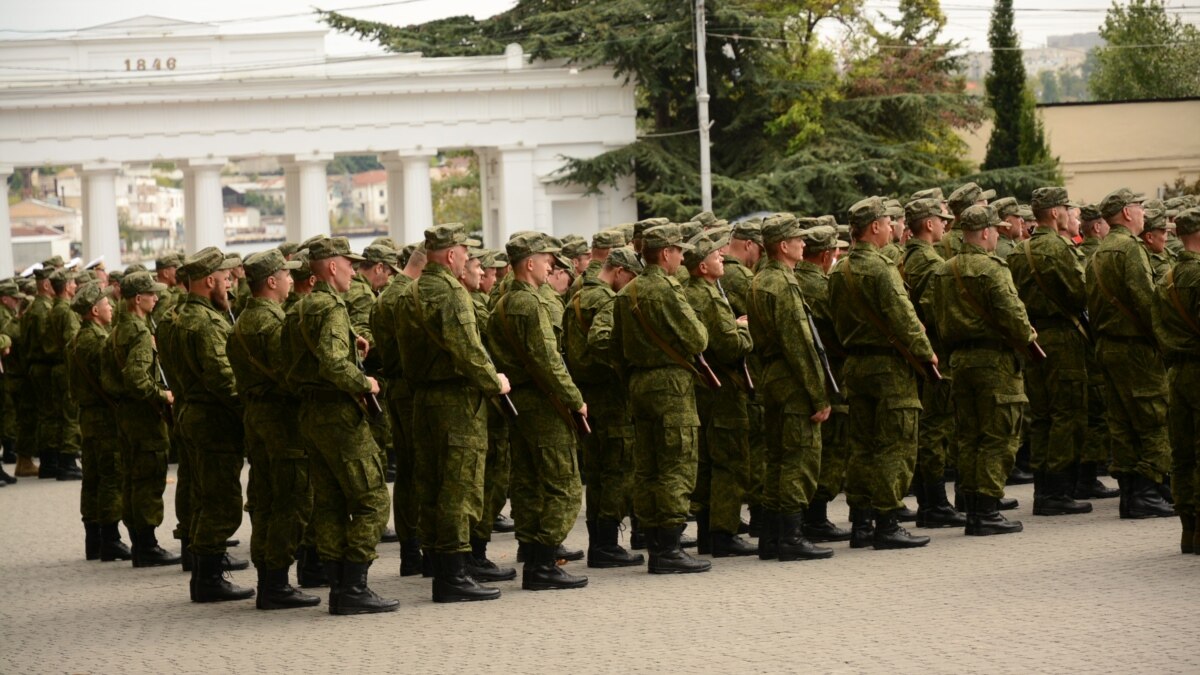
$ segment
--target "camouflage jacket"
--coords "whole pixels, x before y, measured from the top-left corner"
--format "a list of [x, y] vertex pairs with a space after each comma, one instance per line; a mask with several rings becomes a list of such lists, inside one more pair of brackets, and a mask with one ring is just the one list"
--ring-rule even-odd
[[318, 281], [310, 294], [304, 296], [295, 307], [297, 321], [289, 326], [285, 339], [289, 342], [286, 384], [300, 395], [333, 389], [355, 396], [369, 393], [371, 386], [357, 364], [354, 335], [346, 302], [327, 282]]
[[284, 376], [288, 365], [283, 361], [282, 332], [285, 314], [280, 303], [262, 297], [252, 297], [238, 316], [226, 346], [229, 361], [233, 371], [239, 396], [246, 400], [268, 397], [279, 399], [285, 397]]
[[607, 344], [611, 336], [611, 307], [616, 295], [609, 285], [596, 277], [584, 280], [581, 287], [569, 301], [564, 321], [566, 363], [574, 380], [581, 384], [605, 385], [615, 380], [615, 374], [600, 345], [591, 344], [589, 337], [601, 314], [606, 313], [607, 329], [601, 328], [604, 333], [603, 342]]
[[635, 303], [645, 321], [659, 338], [672, 348], [680, 357], [689, 361], [707, 347], [708, 338], [707, 331], [688, 303], [679, 283], [658, 265], [647, 265], [644, 273], [633, 280], [616, 296], [614, 309], [611, 356], [625, 365], [645, 369], [669, 366], [685, 367], [669, 355], [645, 330], [633, 311]]
[[163, 396], [163, 390], [159, 382], [158, 373], [157, 352], [147, 319], [129, 314], [123, 322], [109, 333], [101, 358], [101, 382], [107, 394], [115, 400], [159, 401]]
[[777, 260], [769, 260], [755, 276], [751, 285], [749, 321], [754, 347], [769, 377], [778, 366], [774, 363], [786, 363], [788, 376], [805, 391], [814, 412], [829, 406], [823, 369], [817, 355], [807, 317], [808, 309], [804, 302], [801, 286], [792, 269]]
[[1087, 306], [1093, 330], [1100, 336], [1139, 337], [1154, 342], [1157, 319], [1157, 304], [1154, 300], [1153, 285], [1149, 260], [1146, 250], [1126, 227], [1114, 224], [1087, 267]]
[[500, 299], [492, 312], [487, 330], [488, 342], [498, 368], [507, 375], [513, 387], [534, 384], [546, 394], [552, 396], [571, 410], [577, 410], [583, 406], [582, 396], [566, 370], [551, 323], [552, 305], [559, 302], [555, 299], [548, 299], [524, 281], [514, 279], [508, 292]]
[[70, 306], [70, 298], [57, 298], [47, 318], [45, 338], [46, 342], [43, 347], [48, 358], [60, 362], [65, 362], [69, 345], [78, 331], [81, 323], [79, 316]]
[[851, 351], [856, 348], [891, 349], [892, 345], [873, 319], [877, 316], [892, 336], [909, 350], [917, 360], [928, 361], [933, 358], [933, 349], [906, 291], [898, 270], [869, 242], [857, 242], [851, 247], [849, 255], [841, 259], [830, 276], [830, 299], [836, 331], [841, 344]]
[[845, 357], [845, 353], [837, 338], [829, 302], [829, 280], [824, 271], [815, 264], [800, 260], [796, 265], [794, 273], [801, 290], [807, 310], [812, 315], [833, 370], [837, 374]]
[[13, 311], [0, 304], [0, 333], [6, 336], [10, 341], [10, 353], [2, 357], [7, 376], [22, 377], [27, 373], [25, 363], [21, 357], [22, 347], [20, 340], [21, 323]]
[[1036, 325], [1040, 319], [1078, 317], [1086, 310], [1086, 289], [1084, 279], [1085, 256], [1068, 240], [1054, 231], [1039, 228], [1028, 241], [1028, 256], [1025, 248], [1026, 244], [1022, 242], [1007, 262], [1015, 285], [1031, 321]]
[[1084, 237], [1082, 241], [1078, 246], [1079, 251], [1083, 254], [1085, 261], [1085, 265], [1089, 263], [1095, 253], [1099, 248], [1102, 239], [1095, 237]]
[[721, 284], [726, 293], [731, 308], [736, 316], [748, 316], [750, 285], [755, 274], [735, 257], [730, 255], [724, 255], [724, 274], [721, 279]]
[[719, 365], [736, 366], [740, 364], [740, 360], [749, 354], [753, 345], [751, 339], [749, 327], [738, 325], [729, 303], [722, 295], [716, 284], [697, 276], [692, 276], [684, 286], [684, 294], [696, 315], [704, 325], [708, 335], [708, 343], [705, 353], [707, 361], [715, 368]]
[[379, 295], [375, 302], [375, 306], [371, 313], [371, 331], [377, 343], [372, 351], [377, 355], [380, 374], [392, 381], [403, 377], [400, 345], [397, 339], [397, 329], [400, 313], [403, 309], [406, 297], [409, 293], [413, 279], [403, 274], [395, 275]]
[[53, 299], [43, 295], [37, 295], [22, 315], [20, 321], [20, 339], [18, 343], [21, 350], [21, 357], [26, 366], [45, 364], [50, 360], [45, 350], [48, 339], [48, 324], [50, 312], [53, 304]]
[[180, 402], [216, 404], [240, 412], [234, 376], [225, 350], [231, 328], [225, 315], [217, 310], [209, 298], [190, 293], [176, 309], [172, 327], [168, 332], [169, 338], [162, 346], [172, 365], [169, 373], [172, 390]]
[[71, 395], [80, 407], [109, 406], [112, 398], [107, 395], [102, 384], [102, 353], [105, 347], [108, 333], [105, 327], [93, 321], [84, 321], [74, 339], [68, 354], [68, 370]]
[[1164, 357], [1170, 364], [1172, 359], [1183, 356], [1193, 359], [1200, 356], [1200, 333], [1197, 329], [1200, 322], [1200, 253], [1184, 250], [1170, 275], [1173, 283], [1168, 284], [1166, 276], [1159, 282], [1155, 290], [1161, 320], [1158, 334]]
[[568, 306], [575, 295], [583, 288], [587, 281], [596, 279], [603, 267], [604, 262], [594, 259], [589, 261], [587, 266], [583, 273], [574, 280], [568, 289], [566, 296]]

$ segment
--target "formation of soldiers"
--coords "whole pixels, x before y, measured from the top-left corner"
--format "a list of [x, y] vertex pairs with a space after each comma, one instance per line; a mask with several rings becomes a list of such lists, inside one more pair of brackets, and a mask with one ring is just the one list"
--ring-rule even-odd
[[[1119, 497], [1121, 518], [1180, 517], [1183, 553], [1199, 552], [1196, 461], [1200, 406], [1200, 206], [1189, 197], [1163, 203], [1120, 188], [1095, 205], [1076, 205], [1060, 187], [1038, 188], [1027, 206], [968, 183], [945, 198], [936, 187], [901, 201], [871, 196], [848, 208], [848, 223], [781, 213], [730, 225], [707, 211], [682, 224], [654, 217], [597, 232], [590, 241], [518, 231], [501, 251], [482, 248], [459, 224], [438, 225], [407, 247], [382, 237], [357, 254], [343, 237], [321, 236], [241, 258], [210, 248], [119, 273], [47, 260], [26, 277], [0, 281], [0, 349], [4, 364], [3, 443], [20, 476], [79, 481], [87, 560], [131, 560], [134, 567], [181, 565], [196, 603], [254, 598], [260, 610], [316, 606], [321, 599], [300, 589], [328, 586], [330, 614], [392, 612], [399, 604], [370, 590], [367, 574], [381, 541], [400, 542], [400, 575], [431, 577], [434, 602], [490, 600], [518, 573], [487, 558], [492, 531], [515, 531], [524, 590], [572, 589], [589, 583], [562, 563], [585, 558], [590, 569], [641, 565], [656, 574], [707, 572], [713, 563], [686, 552], [787, 561], [830, 558], [829, 542], [884, 549], [921, 547], [930, 541], [905, 529], [959, 527], [973, 537], [1022, 531], [1000, 513], [1017, 505], [1003, 493], [1023, 441], [1029, 446], [1036, 516], [1088, 513], [1091, 499]], [[176, 555], [158, 545], [168, 461], [178, 460]], [[252, 520], [251, 562], [227, 553], [245, 509]], [[563, 547], [585, 495], [587, 554]], [[827, 504], [845, 491], [851, 528], [832, 523]], [[238, 587], [228, 574], [254, 564], [258, 589]], [[620, 544], [626, 518], [632, 526], [630, 549], [647, 549], [649, 560]], [[248, 460], [251, 480], [244, 496], [239, 477]], [[696, 542], [682, 536], [690, 519], [697, 523]], [[1114, 491], [1097, 478], [1107, 472], [1120, 483]], [[902, 500], [913, 492], [920, 507], [912, 513]], [[948, 472], [956, 477], [953, 502], [946, 491]]]

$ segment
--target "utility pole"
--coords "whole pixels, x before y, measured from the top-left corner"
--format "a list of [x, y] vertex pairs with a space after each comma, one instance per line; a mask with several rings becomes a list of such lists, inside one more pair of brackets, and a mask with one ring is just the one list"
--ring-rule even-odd
[[700, 148], [700, 173], [702, 210], [712, 211], [712, 183], [710, 153], [710, 125], [708, 111], [708, 103], [710, 99], [707, 88], [705, 15], [705, 0], [695, 0], [697, 80], [696, 97], [698, 105], [698, 113]]

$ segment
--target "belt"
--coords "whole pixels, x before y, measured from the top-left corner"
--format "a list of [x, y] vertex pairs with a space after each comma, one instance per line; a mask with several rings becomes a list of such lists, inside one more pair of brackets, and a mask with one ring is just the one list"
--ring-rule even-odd
[[353, 404], [356, 402], [352, 394], [339, 390], [313, 389], [303, 393], [301, 395], [304, 400], [321, 403], [348, 403]]
[[410, 385], [413, 390], [424, 389], [452, 387], [465, 387], [469, 384], [466, 378], [459, 377], [442, 380], [438, 380], [417, 382], [410, 382]]
[[866, 356], [900, 356], [899, 352], [895, 349], [891, 347], [871, 346], [856, 346], [854, 347], [846, 347], [843, 351], [849, 356], [863, 357]]
[[1070, 319], [1060, 316], [1054, 316], [1052, 317], [1043, 317], [1035, 319], [1031, 318], [1030, 321], [1039, 331], [1054, 328], [1060, 328], [1072, 330], [1076, 330], [1075, 325]]
[[1129, 336], [1105, 334], [1101, 334], [1100, 338], [1104, 340], [1124, 344], [1135, 344], [1153, 347], [1156, 345], [1151, 341], [1143, 336]]
[[976, 340], [968, 340], [956, 342], [950, 346], [952, 352], [964, 349], [981, 349], [999, 351], [1009, 351], [1013, 348], [1001, 340], [978, 339]]
[[296, 398], [288, 395], [273, 393], [267, 394], [258, 394], [245, 396], [248, 403], [263, 403], [285, 405], [293, 405], [297, 402]]

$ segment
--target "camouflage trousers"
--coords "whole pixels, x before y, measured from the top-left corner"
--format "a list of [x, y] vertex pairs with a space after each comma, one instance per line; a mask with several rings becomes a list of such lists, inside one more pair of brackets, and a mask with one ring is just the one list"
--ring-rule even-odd
[[385, 400], [392, 430], [392, 445], [396, 458], [396, 476], [393, 486], [393, 513], [396, 532], [402, 541], [419, 537], [420, 508], [415, 480], [415, 458], [416, 450], [412, 433], [413, 419], [413, 394], [405, 382], [391, 380], [388, 384]]
[[245, 405], [244, 424], [246, 454], [250, 464], [248, 499], [252, 531], [250, 544], [252, 561], [257, 569], [275, 570], [289, 567], [302, 538], [313, 508], [313, 498], [309, 475], [309, 462], [306, 446], [299, 431], [297, 400], [248, 400]]
[[494, 520], [501, 512], [508, 499], [511, 475], [510, 427], [503, 414], [489, 404], [487, 411], [488, 419], [488, 448], [485, 459], [483, 509], [482, 516], [472, 529], [472, 538], [482, 541], [490, 541]]
[[699, 420], [696, 412], [693, 375], [681, 367], [667, 366], [653, 369], [635, 370], [629, 377], [629, 398], [634, 420], [635, 436], [633, 497], [634, 511], [642, 528], [667, 529], [685, 524], [695, 483], [698, 457], [698, 438]]
[[695, 490], [691, 498], [698, 508], [708, 510], [710, 531], [737, 534], [741, 521], [742, 498], [749, 483], [750, 466], [749, 447], [749, 418], [747, 410], [747, 394], [733, 382], [728, 382], [716, 391], [702, 386], [696, 386], [696, 405], [701, 424], [698, 440], [698, 461]]
[[1113, 460], [1110, 471], [1113, 475], [1139, 474], [1161, 483], [1169, 469], [1170, 451], [1167, 429], [1167, 386], [1165, 370], [1157, 351], [1148, 344], [1117, 342], [1101, 337], [1097, 349], [1097, 357], [1105, 373], [1107, 414]]
[[85, 523], [108, 524], [120, 521], [123, 513], [122, 483], [124, 474], [120, 434], [113, 409], [107, 405], [80, 407], [82, 483], [81, 487], [80, 510], [82, 519]]
[[1103, 370], [1095, 355], [1095, 347], [1089, 344], [1086, 351], [1086, 367], [1088, 375], [1087, 430], [1085, 436], [1084, 447], [1081, 453], [1081, 462], [1095, 462], [1107, 468], [1111, 457], [1107, 418], [1105, 392], [1105, 382]]
[[630, 493], [633, 467], [634, 429], [627, 397], [619, 382], [611, 385], [585, 385], [580, 389], [588, 406], [589, 420], [593, 433], [580, 438], [586, 469], [584, 473], [586, 481], [586, 518], [588, 522], [607, 521], [621, 522], [631, 510]]
[[898, 356], [882, 355], [849, 356], [845, 365], [843, 378], [849, 406], [849, 456], [846, 484], [847, 503], [852, 508], [862, 509], [871, 508], [881, 512], [888, 512], [904, 507], [903, 498], [908, 492], [915, 466], [917, 451], [918, 423], [921, 407], [916, 377], [910, 366]]
[[815, 493], [820, 472], [821, 452], [821, 424], [809, 419], [814, 412], [805, 391], [791, 377], [786, 363], [780, 361], [767, 365], [765, 380], [759, 388], [764, 395], [764, 417], [767, 452], [763, 485], [763, 506], [771, 511], [783, 514], [796, 514], [807, 508]]
[[[163, 494], [166, 484], [169, 443], [166, 423], [161, 419], [159, 407], [145, 401], [121, 401], [118, 405], [118, 415], [123, 443], [122, 454], [124, 469], [124, 478], [122, 486], [124, 498], [124, 520], [128, 528], [135, 529], [158, 527], [164, 520], [164, 505]], [[177, 490], [182, 488], [182, 484], [177, 484]]]
[[[748, 442], [749, 446], [749, 472], [744, 498], [747, 504], [758, 506], [762, 503], [763, 479], [765, 472], [766, 449], [764, 415], [764, 409], [761, 402], [762, 394], [757, 394], [747, 400], [747, 411], [749, 422]], [[747, 360], [754, 381], [760, 384], [762, 371], [757, 357], [752, 353]]]
[[437, 553], [469, 553], [472, 526], [483, 517], [483, 483], [488, 440], [486, 401], [480, 392], [458, 380], [419, 388], [415, 391], [413, 415], [413, 436], [416, 446], [415, 473], [420, 510], [420, 538], [423, 549]]
[[1089, 347], [1087, 339], [1074, 328], [1067, 326], [1047, 326], [1039, 329], [1039, 341], [1048, 356], [1042, 363], [1030, 365], [1025, 371], [1025, 390], [1029, 400], [1028, 412], [1030, 451], [1030, 463], [1034, 470], [1055, 474], [1067, 472], [1082, 458], [1088, 423], [1086, 351]]
[[963, 492], [998, 498], [1004, 497], [1004, 486], [1014, 463], [1020, 439], [1024, 408], [1027, 403], [1018, 357], [1010, 350], [964, 349], [952, 354], [953, 382], [959, 450], [959, 485]]
[[191, 530], [193, 513], [192, 506], [192, 460], [188, 447], [183, 441], [180, 421], [188, 404], [177, 401], [173, 407], [174, 423], [169, 430], [168, 436], [170, 446], [176, 454], [177, 460], [176, 476], [175, 509], [177, 524], [173, 534], [176, 539], [189, 539]]
[[313, 497], [312, 521], [318, 554], [322, 560], [366, 563], [376, 559], [376, 547], [388, 521], [391, 507], [385, 476], [385, 466], [378, 447], [374, 442], [365, 410], [347, 394], [305, 398], [299, 407], [299, 423], [302, 438], [309, 452], [309, 475]]
[[30, 377], [23, 377], [14, 383], [15, 391], [14, 407], [17, 417], [17, 454], [22, 457], [30, 458], [39, 455], [38, 436], [38, 429], [39, 425], [37, 393]]
[[520, 414], [511, 422], [509, 439], [512, 456], [511, 489], [516, 538], [520, 542], [557, 546], [563, 541], [574, 524], [581, 507], [582, 487], [578, 468], [575, 435], [567, 423], [555, 410], [545, 395], [531, 384], [513, 388], [511, 397]]
[[948, 376], [941, 381], [925, 381], [920, 383], [922, 408], [919, 418], [917, 449], [916, 475], [923, 484], [939, 484], [944, 478], [947, 463], [956, 463], [955, 414], [952, 379]]
[[1171, 486], [1176, 512], [1184, 515], [1200, 513], [1200, 361], [1173, 365], [1168, 372], [1168, 378], [1170, 394], [1169, 431], [1172, 453]]
[[67, 368], [64, 363], [47, 367], [49, 379], [36, 383], [38, 394], [38, 443], [41, 452], [78, 455], [80, 451], [80, 430], [78, 420], [78, 406], [69, 394], [70, 388]]
[[[191, 552], [197, 555], [213, 555], [225, 553], [225, 543], [240, 526], [244, 502], [240, 477], [244, 461], [242, 421], [234, 411], [217, 404], [189, 402], [181, 412], [178, 422], [180, 434], [191, 462], [191, 501], [192, 515], [189, 535]], [[161, 459], [164, 472], [169, 442], [163, 434]]]
[[[7, 442], [12, 442], [18, 439], [19, 433], [17, 402], [25, 377], [7, 373], [0, 380], [0, 396], [3, 400], [0, 404], [0, 437]], [[10, 446], [10, 450], [15, 452], [17, 448]]]
[[836, 498], [845, 488], [848, 459], [849, 406], [843, 403], [833, 404], [829, 419], [821, 425], [821, 446], [820, 469], [816, 490], [810, 502], [822, 501], [829, 502]]

